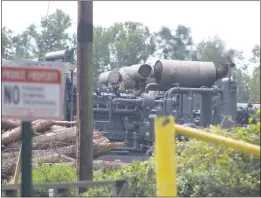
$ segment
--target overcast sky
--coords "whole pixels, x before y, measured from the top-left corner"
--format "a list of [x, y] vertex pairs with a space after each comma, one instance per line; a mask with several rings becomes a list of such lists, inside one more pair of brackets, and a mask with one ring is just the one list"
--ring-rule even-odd
[[[256, 44], [260, 44], [260, 1], [246, 1], [242, 2], [238, 1], [230, 2], [223, 1], [215, 2], [191, 2], [185, 1], [181, 2], [169, 1], [162, 2], [162, 1], [141, 2], [135, 1], [123, 2], [102, 2], [96, 1], [94, 4], [94, 24], [108, 26], [116, 22], [127, 21], [132, 21], [141, 22], [148, 26], [151, 31], [156, 31], [163, 25], [174, 29], [179, 24], [185, 25], [191, 28], [193, 38], [196, 43], [203, 39], [217, 35], [221, 37], [226, 43], [228, 47], [234, 48], [239, 50], [243, 50], [246, 56], [250, 56], [252, 47]], [[28, 26], [33, 23], [39, 24], [40, 18], [47, 14], [48, 1], [18, 1], [2, 1], [2, 25], [7, 27], [18, 33], [22, 31]], [[51, 1], [50, 5], [49, 14], [52, 14], [56, 9], [60, 9], [71, 16], [73, 20], [73, 25], [69, 32], [76, 32], [77, 6], [77, 1], [71, 1], [65, 2], [59, 1]]]

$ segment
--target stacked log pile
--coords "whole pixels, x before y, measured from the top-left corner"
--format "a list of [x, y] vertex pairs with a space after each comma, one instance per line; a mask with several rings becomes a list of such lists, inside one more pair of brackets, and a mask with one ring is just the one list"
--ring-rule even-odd
[[[64, 163], [68, 163], [75, 166], [76, 162], [76, 153], [77, 149], [76, 144], [76, 127], [69, 127], [61, 126], [62, 124], [66, 124], [66, 122], [51, 121], [41, 120], [37, 120], [32, 122], [33, 133], [32, 144], [33, 151], [32, 162], [34, 167], [40, 164]], [[9, 120], [3, 119], [1, 129], [2, 127], [2, 164], [1, 168], [2, 172], [2, 180], [7, 178], [13, 175], [16, 165], [21, 145], [21, 121], [17, 120]], [[112, 148], [123, 147], [123, 143], [121, 142], [112, 143], [104, 136], [102, 132], [94, 130], [93, 135], [93, 150], [94, 160], [101, 155], [108, 153]], [[102, 169], [106, 166], [114, 166], [118, 168], [119, 164], [114, 162], [115, 163], [108, 164], [109, 162], [94, 161], [94, 170]]]

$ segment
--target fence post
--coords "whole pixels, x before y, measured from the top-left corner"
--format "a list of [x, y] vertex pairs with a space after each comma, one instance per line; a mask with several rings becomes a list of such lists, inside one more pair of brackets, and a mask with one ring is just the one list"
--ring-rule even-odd
[[57, 197], [57, 189], [49, 189], [48, 193], [49, 191], [49, 197]]
[[11, 189], [13, 190], [3, 190], [2, 192], [2, 196], [0, 197], [17, 197], [17, 190], [15, 189]]
[[57, 196], [60, 197], [70, 197], [71, 196], [70, 191], [70, 189], [64, 188], [59, 189], [61, 188], [57, 189]]
[[117, 197], [121, 191], [122, 187], [123, 187], [124, 183], [123, 181], [116, 181], [112, 186], [112, 195], [113, 197]]
[[155, 145], [156, 151], [156, 169], [157, 191], [157, 196], [172, 196], [177, 197], [176, 176], [176, 156], [175, 133], [175, 128], [174, 124], [175, 124], [173, 116], [167, 116], [165, 117], [159, 117], [155, 118], [155, 137], [156, 147]]

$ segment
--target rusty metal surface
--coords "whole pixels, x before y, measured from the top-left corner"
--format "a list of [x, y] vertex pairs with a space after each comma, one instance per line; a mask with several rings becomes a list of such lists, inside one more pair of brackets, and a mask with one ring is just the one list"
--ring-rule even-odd
[[209, 86], [213, 85], [216, 80], [216, 68], [213, 62], [188, 61], [168, 60], [158, 60], [155, 65], [154, 68], [154, 74], [156, 82], [161, 85], [168, 85], [174, 83], [179, 83], [180, 88], [181, 87], [194, 87]]

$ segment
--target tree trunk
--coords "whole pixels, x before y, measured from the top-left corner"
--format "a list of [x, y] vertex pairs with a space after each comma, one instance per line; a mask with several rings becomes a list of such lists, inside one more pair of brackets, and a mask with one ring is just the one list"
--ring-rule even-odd
[[20, 126], [21, 122], [18, 120], [3, 119], [2, 118], [1, 127], [3, 131], [4, 129], [4, 131], [12, 129]]
[[[6, 145], [19, 139], [20, 139], [21, 135], [21, 126], [20, 126], [18, 127], [17, 127], [12, 130], [6, 131], [2, 136], [2, 144]], [[33, 131], [40, 133], [46, 132], [55, 122], [53, 121], [41, 121], [41, 122], [34, 124], [33, 125]]]

